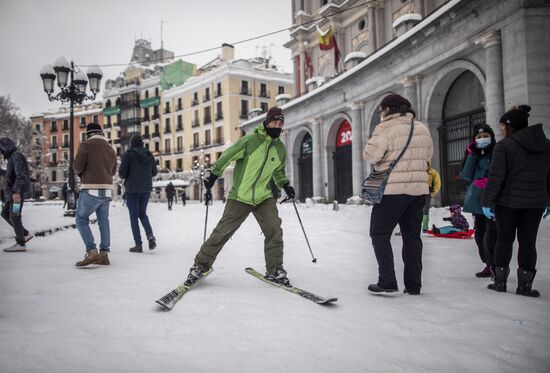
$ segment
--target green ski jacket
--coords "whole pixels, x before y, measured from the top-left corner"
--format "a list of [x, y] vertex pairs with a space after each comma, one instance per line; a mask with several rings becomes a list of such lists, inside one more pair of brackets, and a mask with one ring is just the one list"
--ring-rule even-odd
[[236, 161], [233, 178], [233, 186], [229, 193], [228, 198], [255, 206], [268, 199], [274, 197], [270, 184], [272, 180], [279, 189], [289, 182], [285, 174], [286, 160], [286, 150], [280, 139], [273, 139], [267, 135], [262, 122], [252, 133], [241, 138], [233, 145], [224, 151], [220, 157], [214, 164], [210, 172], [220, 177], [232, 161]]

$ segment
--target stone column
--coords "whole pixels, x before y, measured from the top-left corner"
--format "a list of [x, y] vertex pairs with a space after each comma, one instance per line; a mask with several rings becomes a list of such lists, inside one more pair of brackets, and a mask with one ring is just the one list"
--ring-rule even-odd
[[321, 132], [322, 118], [317, 117], [313, 119], [312, 128], [312, 167], [313, 189], [313, 197], [322, 197], [324, 193], [322, 174], [322, 159]]
[[362, 154], [363, 148], [363, 139], [362, 132], [363, 128], [362, 111], [364, 104], [361, 102], [353, 102], [350, 106], [351, 111], [352, 129], [352, 170], [353, 196], [360, 195], [362, 182], [364, 178]]
[[289, 130], [284, 130], [281, 135], [281, 141], [284, 145], [286, 149], [287, 153], [286, 166], [286, 175], [289, 180], [291, 185], [295, 186], [294, 171], [294, 160], [296, 159], [290, 146], [290, 135]]
[[299, 89], [300, 95], [302, 95], [306, 93], [305, 74], [305, 51], [302, 43], [301, 42], [300, 51], [300, 55], [299, 53], [300, 59], [299, 65], [300, 71], [299, 79], [300, 81], [300, 85]]
[[376, 21], [375, 22], [376, 14], [375, 16], [377, 1], [371, 1], [367, 3], [367, 30], [368, 36], [367, 55], [369, 55], [376, 51], [377, 46]]
[[498, 141], [501, 137], [500, 133], [499, 122], [500, 117], [504, 112], [504, 100], [503, 77], [502, 55], [500, 31], [496, 30], [486, 34], [477, 39], [475, 43], [481, 45], [485, 50], [485, 62], [486, 84], [485, 89], [486, 111], [486, 122], [493, 128]]
[[412, 107], [417, 114], [416, 119], [420, 120], [421, 109], [420, 104], [421, 100], [419, 88], [419, 84], [421, 77], [417, 75], [413, 76], [408, 76], [400, 82], [404, 88], [404, 97], [408, 99], [411, 103]]

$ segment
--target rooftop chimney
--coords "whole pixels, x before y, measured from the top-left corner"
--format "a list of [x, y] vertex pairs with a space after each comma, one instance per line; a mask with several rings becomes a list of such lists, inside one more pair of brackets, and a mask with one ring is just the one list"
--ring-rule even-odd
[[223, 43], [222, 46], [222, 61], [226, 62], [230, 61], [234, 59], [234, 46], [226, 43]]

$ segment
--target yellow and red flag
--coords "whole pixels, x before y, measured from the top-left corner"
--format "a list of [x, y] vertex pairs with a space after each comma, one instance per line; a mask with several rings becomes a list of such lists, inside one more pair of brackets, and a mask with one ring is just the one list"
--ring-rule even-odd
[[317, 27], [317, 33], [319, 42], [319, 46], [321, 50], [331, 50], [334, 46], [334, 40], [332, 30], [330, 25], [328, 30], [324, 32], [320, 30], [318, 26]]

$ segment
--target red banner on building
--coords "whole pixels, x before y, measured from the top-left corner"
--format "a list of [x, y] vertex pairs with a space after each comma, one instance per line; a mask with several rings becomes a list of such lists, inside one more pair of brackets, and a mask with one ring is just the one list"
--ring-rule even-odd
[[351, 145], [352, 141], [352, 129], [350, 123], [346, 120], [344, 120], [340, 126], [340, 127], [337, 134], [336, 143], [336, 147], [342, 147], [347, 145]]

